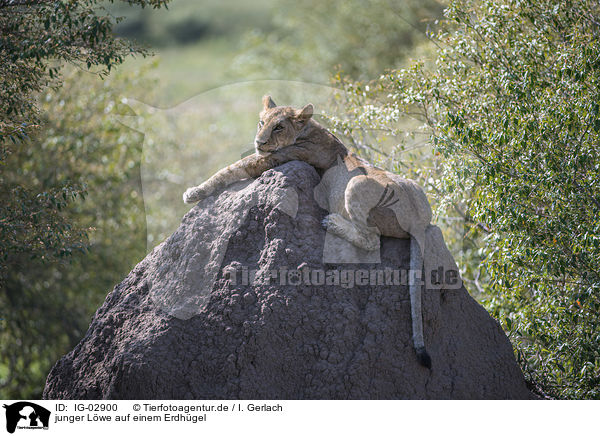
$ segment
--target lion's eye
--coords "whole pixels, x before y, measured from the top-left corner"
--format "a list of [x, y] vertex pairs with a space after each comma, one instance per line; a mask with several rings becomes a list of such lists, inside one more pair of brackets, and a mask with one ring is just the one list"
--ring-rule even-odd
[[279, 131], [283, 130], [283, 126], [279, 125], [278, 125], [272, 130], [276, 131]]
[[258, 126], [260, 128], [264, 126], [264, 121], [260, 120], [259, 119]]

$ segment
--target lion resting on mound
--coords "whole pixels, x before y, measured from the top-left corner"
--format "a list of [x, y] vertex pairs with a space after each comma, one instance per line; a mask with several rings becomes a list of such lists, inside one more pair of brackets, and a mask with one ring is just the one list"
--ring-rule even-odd
[[[200, 185], [187, 189], [183, 196], [184, 202], [193, 203], [203, 199], [239, 180], [258, 177], [265, 171], [292, 160], [300, 160], [312, 165], [322, 177], [322, 182], [315, 190], [315, 198], [319, 205], [331, 213], [322, 222], [328, 231], [347, 240], [354, 245], [368, 251], [379, 249], [379, 235], [411, 239], [410, 258], [410, 270], [421, 272], [423, 265], [425, 230], [429, 226], [432, 215], [430, 206], [423, 190], [415, 182], [375, 167], [349, 151], [340, 140], [313, 119], [313, 106], [309, 103], [301, 109], [276, 105], [270, 96], [265, 96], [255, 139], [256, 154], [248, 156], [219, 171]], [[431, 360], [425, 348], [423, 332], [421, 303], [422, 285], [414, 280], [409, 283], [414, 348], [419, 362], [424, 366], [431, 368]]]

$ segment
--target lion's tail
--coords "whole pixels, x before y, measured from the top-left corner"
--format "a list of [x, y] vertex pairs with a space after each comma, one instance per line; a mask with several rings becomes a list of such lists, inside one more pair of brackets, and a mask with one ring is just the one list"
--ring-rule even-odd
[[419, 363], [424, 366], [430, 369], [432, 365], [431, 359], [425, 347], [424, 339], [422, 313], [422, 290], [424, 281], [415, 277], [415, 271], [423, 271], [423, 255], [419, 243], [415, 237], [411, 235], [410, 252], [410, 266], [411, 274], [409, 274], [409, 290], [411, 307], [412, 329], [412, 334], [413, 344], [417, 357]]

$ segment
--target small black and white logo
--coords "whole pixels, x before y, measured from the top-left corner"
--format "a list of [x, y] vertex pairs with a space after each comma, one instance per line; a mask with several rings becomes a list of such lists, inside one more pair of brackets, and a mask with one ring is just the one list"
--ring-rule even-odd
[[48, 429], [50, 416], [51, 412], [43, 407], [31, 402], [22, 401], [7, 405], [2, 405], [6, 410], [6, 428], [9, 433], [14, 433], [16, 429]]

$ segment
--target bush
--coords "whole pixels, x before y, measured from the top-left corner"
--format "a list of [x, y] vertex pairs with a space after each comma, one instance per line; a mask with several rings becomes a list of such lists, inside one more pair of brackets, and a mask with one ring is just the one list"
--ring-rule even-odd
[[[600, 38], [600, 4], [582, 0], [557, 1], [541, 0], [453, 0], [445, 11], [446, 20], [434, 40], [438, 48], [432, 64], [416, 63], [406, 69], [392, 70], [370, 84], [347, 81], [344, 86], [352, 95], [353, 119], [344, 126], [345, 130], [389, 128], [394, 132], [403, 115], [410, 114], [422, 122], [437, 153], [443, 176], [431, 183], [444, 199], [439, 206], [456, 205], [466, 214], [468, 231], [481, 235], [483, 268], [489, 279], [481, 283], [484, 304], [503, 322], [510, 335], [528, 380], [557, 398], [600, 398], [600, 155], [597, 148], [600, 141]], [[464, 265], [474, 277], [480, 264]]]
[[0, 396], [4, 398], [40, 398], [47, 373], [57, 359], [74, 347], [86, 331], [91, 316], [104, 299], [108, 291], [145, 255], [146, 241], [144, 208], [140, 176], [142, 135], [120, 124], [114, 117], [122, 97], [140, 87], [151, 88], [143, 72], [136, 71], [100, 81], [94, 76], [76, 69], [66, 69], [65, 86], [42, 94], [40, 106], [45, 129], [32, 136], [31, 141], [11, 154], [6, 161], [5, 183], [23, 186], [31, 192], [60, 189], [66, 184], [86, 185], [86, 201], [76, 200], [60, 208], [61, 219], [89, 235], [84, 250], [74, 250], [56, 262], [49, 262], [42, 253], [34, 258], [29, 252], [12, 255], [13, 261], [5, 274], [0, 300]]

